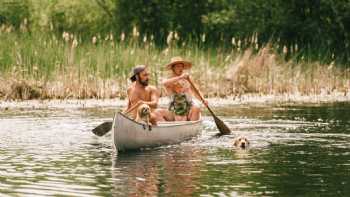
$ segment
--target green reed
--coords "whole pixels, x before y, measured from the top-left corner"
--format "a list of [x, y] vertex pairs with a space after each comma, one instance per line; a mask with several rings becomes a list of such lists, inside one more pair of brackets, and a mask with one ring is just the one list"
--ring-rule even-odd
[[275, 94], [301, 92], [305, 94], [312, 93], [319, 93], [321, 89], [344, 91], [348, 91], [349, 70], [337, 68], [333, 62], [329, 64], [321, 64], [317, 62], [308, 62], [284, 61], [284, 53], [280, 54], [275, 52], [274, 47], [268, 46], [258, 48], [241, 50], [240, 46], [233, 45], [229, 48], [227, 43], [223, 43], [223, 47], [210, 48], [205, 46], [205, 40], [185, 42], [175, 36], [169, 35], [167, 41], [167, 45], [163, 47], [157, 47], [151, 37], [141, 37], [137, 34], [117, 37], [110, 35], [97, 35], [88, 40], [83, 40], [78, 36], [65, 32], [61, 35], [48, 32], [11, 32], [2, 27], [0, 34], [0, 81], [0, 97], [10, 95], [15, 88], [7, 84], [15, 84], [19, 81], [24, 81], [31, 86], [39, 86], [43, 98], [109, 98], [118, 96], [124, 97], [132, 67], [138, 64], [145, 64], [149, 66], [152, 76], [152, 83], [160, 87], [159, 82], [169, 74], [164, 68], [173, 56], [181, 56], [193, 63], [192, 74], [194, 79], [208, 97], [218, 96], [239, 95], [246, 93]]

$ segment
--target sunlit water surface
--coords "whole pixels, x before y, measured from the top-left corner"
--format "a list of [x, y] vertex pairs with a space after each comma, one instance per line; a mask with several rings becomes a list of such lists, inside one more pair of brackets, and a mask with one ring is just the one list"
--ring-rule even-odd
[[[233, 131], [230, 136], [215, 137], [218, 131], [211, 117], [205, 115], [201, 134], [197, 138], [175, 145], [118, 154], [112, 148], [111, 136], [98, 137], [93, 135], [90, 130], [100, 123], [111, 119], [114, 109], [40, 109], [32, 110], [24, 109], [0, 110], [0, 196], [156, 196], [346, 196], [350, 195], [350, 104], [338, 103], [338, 104], [291, 106], [227, 106], [214, 109]], [[246, 136], [252, 144], [248, 150], [238, 150], [233, 147], [233, 139], [238, 136]]]

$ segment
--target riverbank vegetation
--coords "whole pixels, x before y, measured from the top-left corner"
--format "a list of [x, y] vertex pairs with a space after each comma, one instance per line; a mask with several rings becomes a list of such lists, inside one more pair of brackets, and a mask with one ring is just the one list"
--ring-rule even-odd
[[[350, 91], [349, 46], [349, 27], [346, 21], [350, 19], [349, 12], [338, 12], [350, 9], [348, 1], [320, 1], [316, 4], [302, 3], [298, 1], [289, 1], [290, 10], [286, 13], [286, 5], [281, 1], [273, 1], [268, 4], [258, 1], [218, 1], [188, 2], [166, 1], [158, 2], [151, 0], [148, 4], [141, 6], [135, 1], [131, 3], [123, 0], [67, 1], [55, 1], [7, 0], [1, 3], [0, 16], [0, 98], [4, 99], [101, 98], [124, 98], [131, 69], [135, 64], [148, 64], [152, 74], [152, 83], [160, 88], [159, 82], [169, 74], [163, 67], [174, 56], [181, 56], [191, 61], [194, 65], [191, 71], [193, 77], [207, 97], [240, 96], [247, 93], [263, 95], [270, 94], [286, 94], [319, 95], [340, 92], [346, 95]], [[298, 21], [290, 20], [298, 16]]]

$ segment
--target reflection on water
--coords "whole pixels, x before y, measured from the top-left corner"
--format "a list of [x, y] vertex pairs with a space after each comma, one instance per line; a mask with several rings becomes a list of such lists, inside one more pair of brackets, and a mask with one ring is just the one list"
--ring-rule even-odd
[[200, 186], [199, 181], [201, 173], [201, 169], [205, 164], [203, 161], [203, 151], [189, 146], [184, 146], [180, 148], [176, 146], [170, 146], [165, 148], [161, 148], [157, 150], [146, 151], [142, 152], [133, 152], [131, 153], [118, 155], [113, 161], [112, 177], [116, 178], [127, 177], [124, 180], [118, 179], [118, 183], [114, 184], [115, 187], [112, 193], [126, 193], [132, 196], [152, 196], [161, 195], [168, 196], [171, 194], [180, 194], [183, 196], [188, 196], [194, 193]]
[[[12, 196], [22, 195], [31, 196], [63, 195], [70, 196], [272, 196], [345, 196], [350, 193], [350, 119], [349, 115], [350, 103], [305, 106], [230, 106], [215, 109], [233, 131], [233, 135], [218, 137], [214, 136], [217, 132], [214, 122], [207, 115], [204, 119], [202, 134], [196, 138], [180, 144], [120, 154], [112, 150], [110, 136], [96, 137], [89, 130], [104, 120], [110, 120], [114, 110], [110, 109], [98, 110], [94, 109], [14, 110], [0, 112], [0, 194]], [[251, 141], [251, 147], [247, 150], [238, 150], [232, 147], [234, 138], [241, 135], [245, 136]]]

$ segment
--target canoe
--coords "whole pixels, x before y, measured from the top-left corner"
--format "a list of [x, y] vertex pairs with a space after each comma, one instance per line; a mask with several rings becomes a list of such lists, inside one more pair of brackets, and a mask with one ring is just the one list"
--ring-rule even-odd
[[147, 127], [143, 124], [137, 122], [131, 119], [125, 115], [121, 113], [116, 113], [113, 121], [112, 130], [112, 135], [114, 146], [118, 151], [123, 150], [138, 149], [148, 147], [154, 147], [163, 145], [172, 144], [178, 143], [189, 139], [198, 135], [201, 130], [202, 125], [201, 120], [195, 121], [183, 121], [163, 122], [159, 122], [157, 126], [152, 126], [151, 129]]

